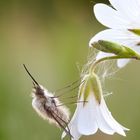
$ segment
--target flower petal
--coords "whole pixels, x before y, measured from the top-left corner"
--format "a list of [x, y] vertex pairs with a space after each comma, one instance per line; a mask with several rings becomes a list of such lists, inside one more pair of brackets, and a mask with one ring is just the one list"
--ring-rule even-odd
[[[100, 104], [96, 105], [96, 116], [95, 114], [97, 123], [99, 129], [103, 132], [107, 134], [110, 134], [111, 135], [115, 133], [115, 130], [111, 128], [109, 124], [108, 125], [108, 121], [107, 123], [106, 121], [102, 114], [100, 110]], [[94, 98], [96, 97], [91, 97]]]
[[133, 48], [133, 46], [134, 46], [138, 45], [136, 44], [140, 42], [140, 37], [126, 30], [109, 29], [108, 29], [103, 31], [102, 31], [98, 33], [94, 36], [93, 36], [89, 42], [89, 46], [92, 47], [92, 44], [96, 41], [101, 40], [105, 40], [115, 42], [120, 44], [123, 45]]
[[131, 60], [129, 59], [121, 59], [117, 60], [117, 66], [120, 68], [124, 67], [127, 63], [128, 65], [128, 62]]
[[81, 134], [86, 135], [90, 135], [96, 133], [96, 132], [98, 129], [97, 123], [96, 120], [96, 110], [97, 102], [95, 98], [92, 93], [91, 93], [88, 98], [88, 102], [87, 102], [84, 107], [82, 104], [82, 108], [83, 107], [79, 113], [78, 122], [78, 130]]
[[108, 126], [109, 124], [111, 128], [116, 132], [121, 135], [126, 136], [124, 130], [130, 130], [126, 128], [119, 124], [113, 117], [108, 109], [104, 100], [102, 96], [102, 100], [100, 106], [100, 110], [104, 118], [108, 124]]
[[[78, 105], [77, 106], [77, 107], [73, 116], [69, 124], [68, 123], [68, 127], [70, 130], [70, 134], [74, 137], [72, 138], [70, 139], [72, 140], [78, 140], [81, 136], [82, 135], [78, 132], [77, 125], [77, 120], [79, 112], [80, 109]], [[63, 139], [66, 135], [65, 130], [62, 134], [61, 139]]]
[[97, 121], [99, 129], [103, 132], [107, 134], [111, 135], [115, 133], [114, 129], [112, 129], [108, 123], [106, 121], [104, 117], [103, 117], [99, 107], [95, 108], [97, 109], [97, 115], [96, 113], [97, 117]]
[[133, 50], [140, 54], [140, 45], [137, 45], [133, 47]]
[[[115, 42], [125, 46], [129, 47], [134, 50], [138, 53], [140, 53], [140, 47], [136, 44], [139, 44], [140, 40], [140, 37], [126, 30], [109, 29], [108, 29], [103, 31], [102, 31], [97, 34], [92, 38], [91, 39], [89, 42], [89, 46], [92, 47], [92, 44], [97, 41], [100, 40], [105, 40]], [[120, 68], [125, 66], [130, 60], [128, 59], [121, 59], [123, 60], [118, 60], [118, 67], [120, 67]], [[112, 54], [101, 52], [99, 52], [96, 57], [97, 60], [104, 57], [108, 56], [112, 56]]]
[[[71, 140], [80, 140], [78, 139], [82, 136], [81, 135], [78, 131], [75, 126], [77, 125], [73, 126], [75, 125], [69, 125], [70, 130], [70, 134], [74, 137], [71, 138]], [[64, 130], [61, 137], [61, 139], [64, 139], [65, 135], [66, 137], [66, 132]], [[72, 122], [72, 123], [76, 124], [73, 122]]]
[[114, 54], [109, 53], [105, 53], [100, 51], [97, 55], [96, 58], [96, 60], [98, 60], [102, 58], [110, 56], [114, 56]]
[[97, 19], [97, 20], [105, 26], [111, 28], [118, 29], [122, 29], [122, 28], [126, 29], [128, 26], [129, 28], [128, 24], [129, 22], [123, 17], [121, 17], [121, 16], [117, 11], [110, 7], [105, 4], [96, 4], [94, 7], [94, 12]]
[[[109, 0], [112, 6], [122, 15], [124, 15], [124, 17], [127, 17], [130, 22], [134, 23], [136, 22], [137, 22], [137, 24], [140, 19], [140, 1], [138, 0], [132, 0], [134, 1], [130, 0]], [[140, 24], [139, 26], [136, 28], [140, 27]]]
[[[70, 133], [73, 137], [72, 136], [71, 140], [79, 140], [79, 139], [81, 136], [82, 135], [78, 132], [77, 127], [77, 122], [74, 120], [72, 121], [71, 122], [68, 126], [70, 130]], [[61, 138], [61, 139], [65, 139], [64, 138], [66, 135], [67, 134], [63, 131]]]

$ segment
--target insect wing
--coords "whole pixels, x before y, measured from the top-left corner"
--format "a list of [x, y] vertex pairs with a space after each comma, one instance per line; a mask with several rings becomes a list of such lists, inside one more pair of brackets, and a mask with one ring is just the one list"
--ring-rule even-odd
[[[51, 109], [51, 108], [46, 110], [46, 106], [45, 109], [51, 116], [53, 120], [57, 122], [57, 123], [67, 134], [68, 136], [69, 134], [70, 138], [74, 138], [73, 137], [70, 132], [70, 129], [68, 127], [68, 122], [64, 121], [61, 117], [58, 117], [60, 116]], [[66, 129], [65, 127], [66, 125]], [[64, 127], [64, 125], [65, 125], [65, 126]]]

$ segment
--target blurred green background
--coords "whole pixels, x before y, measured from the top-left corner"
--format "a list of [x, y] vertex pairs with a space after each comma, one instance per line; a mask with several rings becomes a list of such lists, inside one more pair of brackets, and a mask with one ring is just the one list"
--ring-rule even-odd
[[[105, 28], [101, 24], [97, 22], [92, 11], [93, 5], [97, 2], [102, 2], [106, 3], [108, 1], [95, 0], [97, 1], [89, 0], [83, 0], [79, 1], [71, 0], [60, 0], [62, 1], [54, 0], [0, 0], [0, 140], [59, 140], [61, 136], [61, 131], [54, 126], [41, 119], [32, 108], [31, 103], [31, 92], [32, 84], [31, 80], [25, 71], [22, 65], [24, 63], [26, 64], [30, 71], [39, 82], [51, 91], [54, 91], [78, 79], [80, 73], [77, 67], [81, 67], [86, 61], [88, 50], [88, 43], [90, 38], [99, 31]], [[107, 91], [113, 91], [113, 95], [107, 98], [106, 98], [108, 106], [116, 120], [125, 126], [131, 129], [131, 131], [127, 132], [127, 137], [123, 137], [116, 134], [112, 136], [109, 136], [99, 132], [92, 136], [80, 138], [83, 140], [135, 140], [140, 138], [140, 108], [139, 110], [140, 103], [140, 62], [133, 61], [124, 68], [119, 71], [114, 77], [107, 80], [106, 83]], [[78, 94], [76, 90], [68, 94], [70, 95]], [[73, 113], [75, 106], [69, 105]]]

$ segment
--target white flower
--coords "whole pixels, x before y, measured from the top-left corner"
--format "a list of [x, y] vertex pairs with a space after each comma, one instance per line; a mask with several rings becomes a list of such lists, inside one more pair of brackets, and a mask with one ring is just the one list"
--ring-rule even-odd
[[[104, 40], [111, 41], [127, 46], [139, 53], [140, 53], [140, 0], [109, 0], [112, 6], [111, 8], [110, 6], [103, 4], [96, 4], [94, 7], [94, 12], [97, 19], [97, 20], [105, 26], [109, 28], [111, 28], [100, 32], [97, 34], [90, 40], [89, 45], [91, 47], [93, 42], [100, 40]], [[129, 61], [128, 59], [121, 59], [117, 61], [117, 63], [118, 67], [122, 67], [126, 65]], [[99, 54], [97, 56], [98, 59], [103, 57], [106, 56], [110, 56], [110, 54], [101, 52], [99, 52]]]
[[[68, 126], [70, 130], [71, 135], [73, 136], [72, 140], [77, 140], [83, 135], [91, 135], [97, 132], [98, 129], [107, 134], [112, 135], [115, 133], [125, 136], [125, 132], [123, 131], [128, 130], [128, 129], [119, 124], [112, 116], [109, 110], [108, 109], [104, 99], [102, 93], [101, 85], [99, 79], [96, 74], [88, 74], [90, 75], [86, 75], [84, 79], [84, 83], [80, 86], [79, 93], [80, 102], [86, 100], [87, 102], [77, 104], [77, 107], [73, 117]], [[66, 134], [65, 131], [64, 133], [63, 131], [62, 138], [64, 138]]]

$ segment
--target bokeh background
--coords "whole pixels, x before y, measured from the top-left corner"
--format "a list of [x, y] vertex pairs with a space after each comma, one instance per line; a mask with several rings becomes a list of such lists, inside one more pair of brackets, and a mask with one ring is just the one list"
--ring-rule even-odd
[[[62, 1], [54, 0], [0, 0], [0, 140], [59, 140], [61, 136], [61, 130], [41, 119], [32, 108], [31, 103], [31, 94], [32, 84], [31, 80], [23, 68], [22, 64], [25, 63], [30, 71], [38, 81], [52, 92], [78, 79], [79, 75], [79, 70], [86, 61], [88, 50], [88, 43], [90, 38], [95, 34], [105, 28], [99, 23], [95, 19], [92, 8], [95, 3], [100, 2], [106, 3], [109, 1], [93, 0], [82, 0], [78, 1], [72, 0], [60, 0]], [[139, 75], [140, 67], [140, 62], [136, 61], [133, 61], [124, 68], [117, 72], [113, 78], [106, 79], [106, 90], [110, 92], [113, 91], [113, 95], [106, 98], [108, 106], [116, 120], [125, 126], [131, 129], [131, 131], [127, 132], [127, 137], [123, 137], [116, 134], [112, 136], [109, 136], [99, 132], [92, 136], [88, 137], [82, 137], [81, 140], [135, 140], [140, 138], [140, 73]], [[77, 90], [67, 93], [70, 95], [77, 95]], [[72, 114], [76, 105], [69, 105]]]

